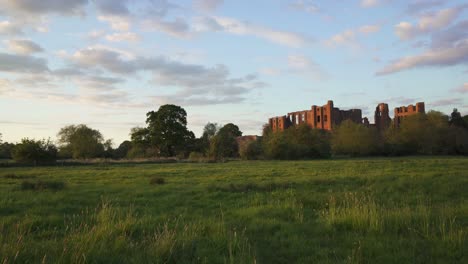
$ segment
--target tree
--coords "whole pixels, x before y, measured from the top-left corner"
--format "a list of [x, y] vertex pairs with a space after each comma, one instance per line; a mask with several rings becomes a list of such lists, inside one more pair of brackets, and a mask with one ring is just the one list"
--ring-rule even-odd
[[212, 139], [210, 143], [210, 156], [216, 159], [221, 159], [229, 157], [238, 157], [238, 145], [236, 139], [237, 137], [242, 136], [242, 132], [239, 130], [238, 126], [230, 123], [222, 127]]
[[78, 159], [82, 159], [93, 158], [98, 157], [102, 155], [104, 151], [104, 139], [101, 133], [97, 130], [90, 128], [83, 124], [78, 125], [70, 125], [63, 128], [59, 131], [58, 135], [58, 142], [61, 144], [60, 148], [62, 153], [68, 153], [72, 157]]
[[463, 128], [468, 128], [468, 124], [461, 115], [457, 108], [454, 108], [449, 119], [449, 123], [451, 126], [455, 126]]
[[121, 143], [118, 148], [114, 150], [114, 157], [118, 159], [126, 158], [129, 152], [132, 148], [132, 142], [127, 140]]
[[266, 157], [273, 159], [284, 159], [288, 160], [299, 159], [318, 158], [329, 157], [330, 153], [329, 134], [328, 132], [317, 129], [313, 129], [304, 123], [300, 125], [291, 127], [283, 131], [272, 132], [271, 130], [264, 128], [263, 139], [263, 149]]
[[355, 156], [364, 155], [369, 155], [377, 152], [379, 145], [378, 133], [377, 133], [376, 129], [366, 127], [361, 124], [354, 123], [350, 120], [345, 120], [333, 131], [331, 141], [331, 145], [333, 153], [338, 154], [343, 154]]
[[168, 104], [160, 107], [156, 112], [152, 111], [147, 113], [147, 118], [146, 122], [148, 125], [147, 132], [148, 132], [147, 136], [151, 144], [155, 146], [159, 149], [160, 155], [165, 156], [174, 156], [180, 152], [186, 151], [186, 146], [192, 143], [192, 142], [195, 137], [193, 133], [187, 129], [186, 111], [182, 107], [174, 105]]
[[259, 158], [262, 154], [262, 146], [259, 140], [253, 140], [251, 141], [245, 142], [244, 144], [240, 144], [239, 149], [239, 154], [242, 159], [249, 160], [254, 160]]
[[25, 138], [21, 140], [21, 142], [14, 147], [12, 154], [14, 160], [21, 163], [34, 163], [35, 166], [41, 163], [46, 163], [55, 162], [57, 155], [57, 148], [52, 144], [50, 140], [36, 140]]
[[5, 142], [2, 141], [2, 135], [0, 132], [0, 159], [8, 159], [12, 158], [12, 151], [15, 145], [11, 143]]

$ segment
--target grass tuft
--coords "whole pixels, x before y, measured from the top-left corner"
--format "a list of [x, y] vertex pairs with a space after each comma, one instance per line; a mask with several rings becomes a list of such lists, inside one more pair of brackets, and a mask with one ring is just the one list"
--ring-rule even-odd
[[32, 190], [36, 191], [49, 190], [57, 191], [65, 188], [65, 183], [60, 181], [43, 181], [39, 180], [39, 181], [32, 182], [34, 181], [23, 181], [21, 184], [21, 190]]

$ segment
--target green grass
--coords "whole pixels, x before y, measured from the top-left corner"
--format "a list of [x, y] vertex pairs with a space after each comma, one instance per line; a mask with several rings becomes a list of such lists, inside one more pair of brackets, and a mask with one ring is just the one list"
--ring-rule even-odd
[[[91, 165], [70, 167], [0, 168], [0, 263], [280, 263], [468, 263], [468, 159], [451, 157], [414, 157], [410, 158], [389, 158], [306, 161], [264, 161], [216, 163], [132, 164]], [[25, 181], [35, 188], [24, 188]]]

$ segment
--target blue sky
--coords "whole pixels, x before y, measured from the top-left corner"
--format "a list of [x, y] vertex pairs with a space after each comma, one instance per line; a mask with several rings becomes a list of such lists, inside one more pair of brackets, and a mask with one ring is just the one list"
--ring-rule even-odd
[[391, 108], [425, 100], [427, 109], [440, 111], [449, 114], [454, 107], [464, 114], [468, 114], [468, 3], [463, 1], [419, 0], [358, 0], [354, 1], [262, 0], [253, 1], [233, 0], [67, 0], [0, 0], [0, 132], [3, 140], [15, 142], [25, 137], [54, 139], [60, 128], [66, 125], [83, 123], [101, 131], [105, 138], [113, 138], [116, 145], [128, 138], [131, 127], [144, 126], [145, 114], [166, 103], [181, 105], [188, 113], [189, 128], [199, 136], [206, 122], [236, 123], [245, 134], [260, 134], [262, 126], [270, 116], [282, 115], [292, 111], [309, 109], [312, 104], [323, 105], [331, 98], [340, 109], [361, 108], [372, 122], [374, 107], [381, 102], [387, 102]]

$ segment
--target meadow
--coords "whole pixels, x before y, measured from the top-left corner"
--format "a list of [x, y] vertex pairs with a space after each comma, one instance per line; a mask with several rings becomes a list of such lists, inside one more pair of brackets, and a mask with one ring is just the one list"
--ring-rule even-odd
[[225, 163], [117, 164], [104, 164], [69, 166], [0, 168], [0, 263], [468, 263], [468, 157], [398, 157], [394, 158], [340, 159], [305, 161], [233, 161]]

